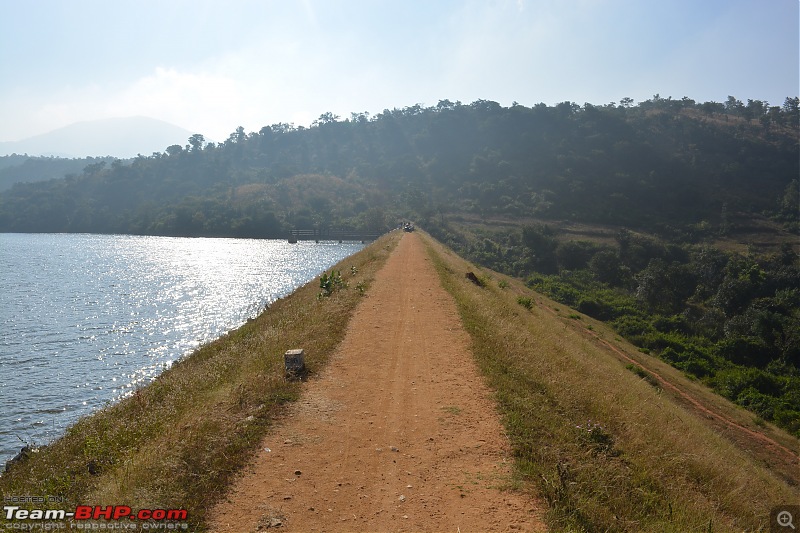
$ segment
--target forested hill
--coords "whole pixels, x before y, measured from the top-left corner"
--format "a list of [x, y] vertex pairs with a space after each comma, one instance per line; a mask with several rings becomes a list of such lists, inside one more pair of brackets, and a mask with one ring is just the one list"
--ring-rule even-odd
[[[529, 286], [586, 315], [609, 322], [619, 334], [753, 412], [759, 424], [771, 421], [800, 437], [800, 262], [798, 258], [800, 147], [798, 97], [787, 98], [782, 107], [730, 97], [724, 104], [656, 97], [634, 106], [629, 98], [610, 105], [503, 106], [484, 100], [465, 105], [444, 100], [432, 107], [415, 106], [385, 111], [379, 115], [353, 114], [347, 119], [324, 113], [309, 129], [279, 123], [249, 134], [239, 127], [224, 143], [207, 143], [202, 135], [191, 135], [186, 146], [170, 145], [165, 152], [126, 161], [93, 160], [78, 174], [43, 182], [18, 184], [0, 194], [0, 232], [94, 232], [194, 236], [285, 237], [290, 229], [331, 228], [382, 231], [409, 217], [469, 259], [526, 280]], [[749, 238], [750, 228], [771, 230], [769, 238]]]
[[248, 134], [240, 127], [223, 143], [207, 143], [201, 134], [192, 136], [185, 147], [175, 145], [149, 157], [88, 164], [81, 173], [46, 182], [19, 184], [0, 194], [0, 232], [100, 232], [177, 235], [277, 237], [294, 227], [387, 228], [401, 216], [430, 221], [442, 213], [468, 213], [605, 223], [656, 231], [673, 231], [701, 225], [717, 227], [742, 213], [764, 213], [796, 224], [800, 152], [798, 148], [798, 98], [788, 98], [780, 108], [757, 100], [702, 103], [656, 97], [634, 106], [630, 100], [602, 106], [573, 104], [504, 107], [484, 99], [466, 105], [445, 100], [432, 107], [413, 106], [372, 115], [355, 113], [345, 120], [327, 112], [308, 128], [279, 123]]

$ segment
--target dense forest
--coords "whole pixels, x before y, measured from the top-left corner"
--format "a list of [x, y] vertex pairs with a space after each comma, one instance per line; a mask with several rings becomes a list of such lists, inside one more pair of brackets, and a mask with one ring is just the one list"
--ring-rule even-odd
[[[503, 107], [485, 99], [468, 104], [444, 100], [429, 108], [417, 105], [376, 114], [354, 113], [346, 120], [326, 112], [310, 128], [278, 123], [249, 134], [239, 127], [224, 143], [207, 143], [202, 135], [192, 135], [185, 146], [168, 146], [164, 152], [125, 161], [96, 159], [62, 178], [16, 185], [0, 194], [0, 232], [88, 232], [196, 236], [285, 237], [290, 229], [330, 228], [381, 231], [412, 218], [439, 239], [479, 263], [528, 280], [529, 285], [590, 316], [610, 322], [620, 334], [754, 412], [800, 436], [800, 264], [798, 254], [800, 223], [800, 117], [797, 97], [787, 98], [782, 106], [731, 97], [723, 103], [656, 97], [636, 105], [628, 98], [606, 105], [574, 104]], [[13, 176], [20, 165], [0, 170]]]
[[444, 100], [429, 108], [417, 106], [385, 111], [373, 117], [355, 113], [346, 120], [326, 112], [309, 129], [279, 123], [248, 134], [240, 127], [223, 143], [206, 143], [202, 135], [193, 135], [186, 146], [169, 146], [165, 151], [127, 161], [91, 162], [79, 173], [41, 183], [19, 184], [0, 196], [0, 231], [45, 232], [53, 231], [222, 236], [283, 236], [289, 227], [337, 227], [392, 226], [396, 217], [428, 219], [439, 213], [458, 212], [567, 219], [616, 224], [662, 232], [685, 231], [692, 225], [724, 225], [739, 212], [776, 214], [796, 220], [796, 182], [798, 174], [797, 98], [788, 98], [781, 108], [750, 99], [746, 105], [732, 97], [724, 104], [656, 97], [634, 107], [629, 99], [603, 106], [573, 104], [503, 107], [492, 101], [477, 101], [467, 105]]

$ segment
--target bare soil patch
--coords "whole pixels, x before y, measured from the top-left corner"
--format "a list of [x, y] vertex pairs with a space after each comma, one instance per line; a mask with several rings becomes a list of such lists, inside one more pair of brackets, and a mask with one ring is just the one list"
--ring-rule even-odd
[[306, 385], [303, 395], [265, 440], [256, 458], [234, 485], [226, 500], [211, 512], [210, 528], [215, 531], [254, 531], [275, 528], [292, 531], [543, 531], [542, 506], [528, 495], [513, 489], [511, 452], [494, 403], [474, 363], [454, 302], [443, 288], [417, 234], [406, 234], [355, 312], [343, 342], [325, 371]]

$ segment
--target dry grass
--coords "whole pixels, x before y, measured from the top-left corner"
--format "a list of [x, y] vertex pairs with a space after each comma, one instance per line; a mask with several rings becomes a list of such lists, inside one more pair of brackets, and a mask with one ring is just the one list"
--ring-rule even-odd
[[762, 215], [742, 213], [738, 213], [735, 222], [728, 235], [716, 238], [712, 244], [716, 248], [729, 252], [746, 253], [752, 250], [761, 253], [777, 253], [783, 244], [790, 244], [795, 251], [800, 250], [800, 245], [797, 235], [786, 229], [781, 224]]
[[[746, 418], [741, 411], [676, 372], [617, 340], [610, 330], [532, 292], [517, 281], [468, 264], [423, 234], [444, 284], [455, 297], [477, 361], [493, 389], [515, 452], [516, 485], [547, 499], [549, 524], [554, 531], [767, 531], [770, 506], [799, 500], [800, 492], [666, 393], [630, 369], [586, 329], [634, 355], [637, 361], [735, 417]], [[283, 380], [282, 354], [287, 348], [304, 347], [312, 373], [320, 370], [342, 338], [351, 313], [361, 296], [355, 283], [370, 281], [401, 234], [395, 232], [339, 265], [350, 288], [318, 300], [315, 282], [279, 301], [257, 319], [194, 353], [130, 398], [80, 421], [62, 438], [0, 478], [1, 494], [63, 496], [68, 500], [57, 507], [92, 504], [188, 509], [192, 529], [202, 530], [206, 510], [223, 496], [233, 475], [245, 465], [286, 403], [298, 397], [301, 385]], [[797, 440], [769, 427], [783, 445], [798, 450]], [[485, 283], [481, 288], [464, 278], [464, 272], [475, 271]], [[517, 303], [519, 296], [532, 298], [531, 310]]]
[[[466, 238], [478, 240], [475, 236], [488, 237], [498, 234], [506, 235], [510, 232], [519, 232], [524, 226], [542, 224], [551, 227], [557, 241], [578, 241], [589, 242], [599, 246], [618, 247], [617, 236], [624, 226], [598, 224], [527, 217], [514, 217], [499, 215], [482, 216], [467, 214], [460, 214], [447, 216], [447, 223]], [[777, 222], [759, 214], [739, 212], [730, 214], [732, 228], [727, 236], [710, 235], [706, 238], [713, 247], [729, 252], [746, 253], [751, 250], [761, 253], [777, 253], [783, 244], [789, 244], [796, 250], [800, 250], [797, 236]], [[640, 230], [632, 233], [646, 239], [661, 240], [657, 235]]]
[[276, 302], [258, 318], [193, 353], [127, 399], [79, 421], [64, 436], [0, 478], [0, 491], [4, 495], [40, 495], [65, 497], [55, 508], [68, 509], [78, 504], [105, 505], [127, 505], [133, 508], [187, 509], [192, 530], [203, 530], [206, 510], [223, 496], [234, 474], [247, 463], [285, 403], [298, 398], [301, 384], [284, 380], [283, 353], [288, 349], [302, 347], [306, 352], [306, 364], [312, 374], [319, 371], [344, 336], [346, 325], [363, 292], [355, 289], [356, 284], [368, 285], [401, 236], [395, 231], [338, 264], [349, 287], [326, 298], [317, 298], [319, 289], [317, 280]]
[[[480, 288], [464, 278], [465, 271], [481, 272], [426, 236], [432, 256], [445, 286], [455, 296], [465, 327], [472, 337], [474, 356], [496, 396], [514, 451], [519, 486], [545, 498], [549, 504], [548, 523], [554, 531], [768, 531], [770, 508], [781, 503], [798, 501], [800, 492], [712, 427], [706, 420], [676, 402], [674, 398], [626, 367], [615, 354], [585, 330], [592, 325], [592, 333], [631, 352], [636, 351], [595, 322], [569, 317], [581, 316], [530, 291], [516, 280], [483, 270], [486, 287]], [[669, 378], [697, 392], [700, 387], [674, 372]], [[531, 297], [535, 303], [530, 311], [517, 303], [519, 296]], [[784, 434], [781, 440], [798, 450], [798, 441]], [[706, 390], [704, 398], [725, 401]], [[740, 411], [728, 403], [724, 409]]]
[[617, 246], [616, 236], [623, 226], [584, 223], [572, 221], [557, 220], [531, 217], [514, 217], [499, 215], [482, 216], [465, 214], [447, 216], [448, 225], [467, 235], [473, 234], [488, 235], [499, 233], [505, 234], [511, 231], [518, 231], [527, 225], [536, 225], [541, 224], [549, 226], [554, 232], [558, 241], [574, 240], [590, 242], [598, 245]]

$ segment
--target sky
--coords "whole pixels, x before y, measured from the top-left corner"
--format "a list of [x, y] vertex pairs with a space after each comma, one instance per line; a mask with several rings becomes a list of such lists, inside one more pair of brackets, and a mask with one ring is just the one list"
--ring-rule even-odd
[[354, 112], [377, 113], [418, 104], [431, 107], [444, 99], [469, 103], [482, 98], [502, 105], [571, 102], [601, 105], [629, 97], [638, 103], [655, 96], [724, 102], [729, 95], [779, 105], [800, 91], [800, 0], [158, 0], [0, 0], [0, 141], [17, 141], [80, 121], [141, 115], [166, 121], [221, 142], [240, 126], [249, 132], [281, 122], [307, 127], [327, 111], [346, 119]]

